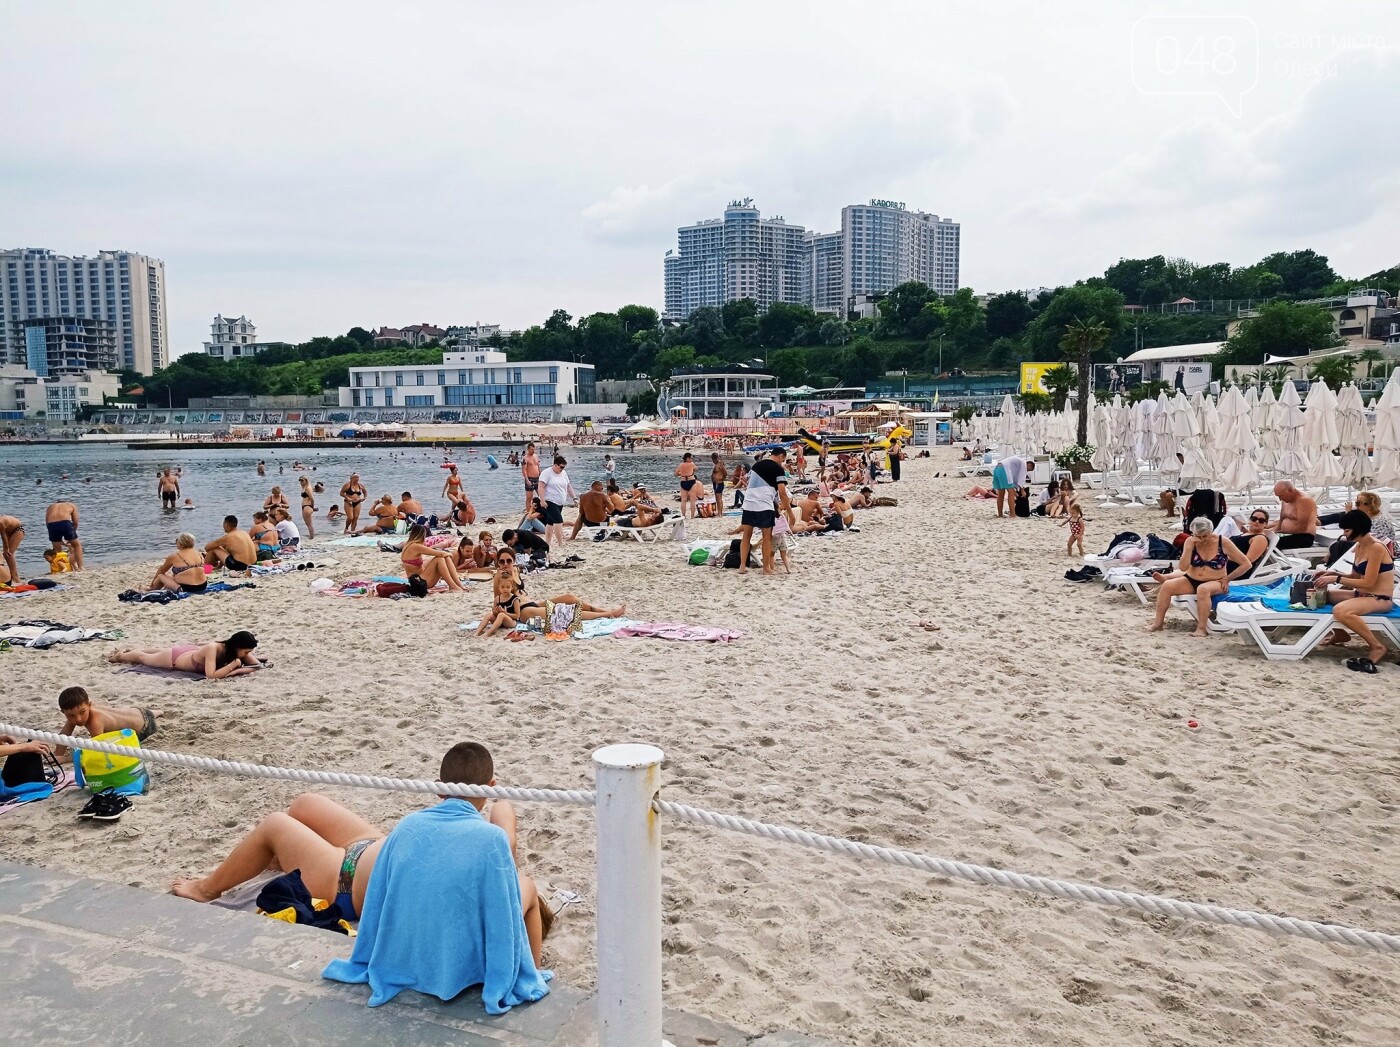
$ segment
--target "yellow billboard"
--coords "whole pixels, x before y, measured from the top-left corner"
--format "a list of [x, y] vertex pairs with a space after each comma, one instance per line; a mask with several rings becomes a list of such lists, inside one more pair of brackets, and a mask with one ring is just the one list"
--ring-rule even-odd
[[1049, 393], [1043, 384], [1043, 376], [1048, 370], [1062, 365], [1052, 362], [1021, 362], [1020, 367], [1020, 383], [1019, 388], [1021, 393]]

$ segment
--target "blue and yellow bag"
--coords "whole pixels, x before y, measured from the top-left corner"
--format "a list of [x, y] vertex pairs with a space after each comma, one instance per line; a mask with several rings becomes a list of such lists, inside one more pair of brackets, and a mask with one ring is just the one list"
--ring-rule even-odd
[[[74, 772], [77, 785], [95, 793], [111, 790], [119, 795], [143, 795], [149, 790], [149, 777], [143, 762], [136, 758], [83, 749], [74, 751]], [[95, 736], [92, 740], [122, 746], [139, 747], [140, 743], [134, 730], [122, 729]]]

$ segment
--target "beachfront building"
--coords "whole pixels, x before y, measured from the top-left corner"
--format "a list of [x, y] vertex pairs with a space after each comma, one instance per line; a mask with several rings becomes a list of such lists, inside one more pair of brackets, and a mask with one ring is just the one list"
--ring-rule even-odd
[[664, 412], [680, 412], [688, 419], [754, 419], [772, 407], [777, 399], [776, 376], [739, 365], [731, 365], [681, 368], [674, 371], [663, 389]]
[[83, 406], [104, 404], [104, 398], [114, 398], [119, 394], [120, 376], [100, 370], [41, 374], [30, 368], [15, 364], [2, 364], [0, 368], [0, 418], [11, 420], [44, 416], [50, 421], [71, 422]]
[[23, 360], [11, 361], [26, 368], [40, 377], [80, 375], [90, 371], [103, 371], [117, 368], [116, 327], [111, 321], [88, 317], [64, 316], [18, 320], [12, 325], [18, 342], [23, 346]]
[[678, 249], [667, 252], [663, 260], [665, 297], [664, 318], [682, 321], [696, 309], [745, 298], [753, 298], [761, 312], [775, 302], [801, 303], [805, 299], [806, 229], [786, 222], [781, 216], [764, 219], [750, 197], [730, 202], [722, 218], [704, 220], [678, 229]]
[[44, 248], [0, 249], [0, 362], [28, 366], [25, 321], [102, 320], [112, 325], [117, 365], [148, 375], [169, 363], [164, 261], [125, 251], [101, 251], [94, 257], [61, 256]]
[[595, 402], [595, 374], [593, 365], [558, 361], [508, 361], [505, 352], [481, 349], [444, 353], [441, 365], [409, 365], [349, 368], [350, 384], [339, 389], [340, 407], [389, 408], [472, 408], [474, 415], [501, 408], [524, 408], [533, 416], [558, 416], [562, 407]]

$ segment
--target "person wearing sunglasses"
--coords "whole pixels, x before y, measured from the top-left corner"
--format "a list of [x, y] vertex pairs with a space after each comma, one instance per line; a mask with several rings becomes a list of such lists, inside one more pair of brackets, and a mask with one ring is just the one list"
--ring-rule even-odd
[[497, 556], [495, 577], [493, 584], [494, 604], [482, 618], [475, 635], [489, 636], [502, 629], [511, 630], [522, 622], [545, 617], [551, 604], [575, 605], [574, 615], [578, 621], [602, 618], [619, 618], [625, 615], [625, 606], [609, 609], [594, 606], [571, 594], [562, 594], [550, 597], [547, 601], [526, 600], [524, 583], [512, 554], [503, 548]]
[[1250, 562], [1250, 567], [1238, 577], [1248, 578], [1252, 575], [1268, 551], [1270, 539], [1269, 516], [1267, 512], [1257, 508], [1250, 513], [1247, 523], [1247, 530], [1243, 533], [1231, 536], [1229, 540], [1239, 549]]

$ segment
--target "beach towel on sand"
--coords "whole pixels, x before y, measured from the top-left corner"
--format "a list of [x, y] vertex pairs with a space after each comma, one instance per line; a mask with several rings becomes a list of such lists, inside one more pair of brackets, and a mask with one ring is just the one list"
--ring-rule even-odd
[[355, 945], [349, 960], [333, 960], [322, 973], [326, 979], [371, 986], [370, 1007], [388, 1002], [406, 988], [447, 1001], [479, 983], [486, 1012], [500, 1015], [519, 1003], [535, 1001], [546, 995], [552, 972], [536, 970], [525, 931], [517, 874], [505, 831], [489, 823], [467, 800], [454, 798], [406, 816], [387, 838], [378, 856], [366, 895]]

